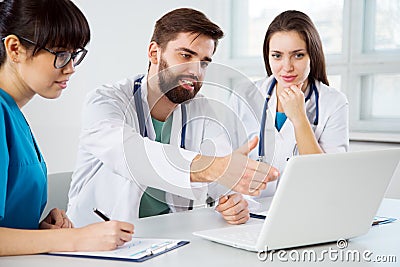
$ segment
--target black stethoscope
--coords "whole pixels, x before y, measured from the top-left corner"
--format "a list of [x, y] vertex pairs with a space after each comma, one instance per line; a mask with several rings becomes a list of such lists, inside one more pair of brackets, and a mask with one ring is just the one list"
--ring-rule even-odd
[[[266, 121], [267, 119], [267, 115], [268, 103], [272, 95], [275, 86], [277, 82], [275, 78], [273, 78], [266, 97], [263, 109], [260, 131], [259, 135], [258, 154], [258, 160], [260, 161], [264, 161], [265, 157], [264, 138]], [[315, 96], [316, 110], [316, 114], [315, 119], [313, 123], [316, 127], [318, 125], [319, 115], [319, 93], [315, 84], [316, 83], [312, 83], [311, 85], [311, 89], [305, 99], [305, 103], [306, 102], [310, 99], [313, 92], [314, 92]], [[297, 149], [297, 145], [295, 145], [295, 147], [293, 151], [293, 155]]]
[[[136, 107], [137, 116], [139, 123], [139, 127], [140, 133], [142, 137], [148, 137], [148, 135], [146, 125], [146, 121], [145, 117], [142, 103], [141, 88], [142, 80], [144, 76], [144, 75], [134, 81], [134, 89], [133, 91], [134, 99]], [[181, 142], [180, 148], [186, 149], [185, 148], [186, 125], [187, 117], [186, 108], [185, 104], [181, 104], [182, 120]]]

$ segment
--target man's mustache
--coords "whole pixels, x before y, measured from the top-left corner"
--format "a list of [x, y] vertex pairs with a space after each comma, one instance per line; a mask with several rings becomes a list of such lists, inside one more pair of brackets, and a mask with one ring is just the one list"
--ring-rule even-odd
[[186, 79], [191, 79], [196, 81], [197, 82], [199, 81], [198, 77], [194, 75], [180, 75], [176, 77], [178, 81], [179, 80]]

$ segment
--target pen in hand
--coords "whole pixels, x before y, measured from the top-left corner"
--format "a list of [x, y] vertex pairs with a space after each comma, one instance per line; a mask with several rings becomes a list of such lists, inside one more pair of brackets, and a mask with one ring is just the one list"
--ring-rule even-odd
[[102, 212], [95, 208], [94, 210], [93, 208], [94, 213], [99, 216], [99, 217], [105, 221], [110, 221], [110, 218], [103, 214]]
[[[99, 217], [105, 221], [110, 221], [110, 218], [100, 211], [98, 209], [94, 208], [93, 210], [95, 214], [99, 216]], [[126, 232], [132, 234], [134, 233], [123, 229], [120, 229], [124, 232]]]

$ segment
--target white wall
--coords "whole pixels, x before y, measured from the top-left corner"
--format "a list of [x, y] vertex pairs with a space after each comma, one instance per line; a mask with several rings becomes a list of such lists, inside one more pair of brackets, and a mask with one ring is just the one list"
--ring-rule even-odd
[[218, 6], [214, 1], [191, 1], [189, 6], [187, 1], [170, 0], [166, 1], [142, 1], [120, 0], [113, 2], [102, 0], [91, 1], [85, 0], [75, 0], [74, 2], [79, 6], [87, 17], [92, 31], [91, 41], [88, 47], [89, 53], [70, 80], [68, 88], [58, 100], [47, 100], [36, 96], [23, 110], [30, 124], [37, 139], [48, 166], [49, 173], [68, 171], [74, 170], [80, 129], [82, 106], [86, 93], [104, 83], [111, 83], [130, 76], [147, 72], [147, 46], [151, 37], [155, 21], [170, 10], [180, 7], [193, 7], [203, 12], [212, 20], [221, 26], [221, 16], [216, 17]]
[[[85, 0], [75, 0], [75, 2], [82, 10], [87, 17], [92, 31], [92, 39], [88, 47], [89, 53], [72, 78], [67, 89], [59, 99], [53, 100], [46, 100], [39, 97], [34, 98], [23, 110], [35, 134], [48, 165], [49, 173], [70, 171], [74, 169], [80, 129], [82, 106], [86, 93], [104, 83], [111, 83], [127, 77], [146, 72], [147, 68], [147, 48], [153, 29], [155, 21], [168, 11], [180, 7], [192, 7], [202, 11], [212, 20], [221, 26], [225, 33], [225, 37], [219, 45], [213, 61], [220, 62], [226, 60], [229, 54], [229, 19], [226, 8], [228, 0], [190, 1], [191, 5], [186, 1], [173, 0], [152, 2], [148, 1], [117, 0], [117, 4], [110, 4], [110, 1], [102, 0], [91, 1]], [[393, 145], [384, 145], [352, 142], [350, 150], [360, 150], [385, 148]], [[395, 183], [388, 189], [389, 196], [400, 198], [400, 170], [398, 169]]]

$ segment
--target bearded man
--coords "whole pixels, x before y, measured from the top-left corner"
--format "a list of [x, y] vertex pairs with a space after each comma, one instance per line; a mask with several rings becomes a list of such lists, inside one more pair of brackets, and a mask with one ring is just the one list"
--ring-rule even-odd
[[266, 186], [266, 182], [277, 179], [277, 171], [267, 164], [250, 160], [246, 155], [258, 144], [256, 139], [227, 155], [223, 153], [229, 145], [229, 138], [218, 129], [208, 100], [198, 93], [203, 83], [207, 67], [211, 62], [219, 40], [223, 35], [222, 30], [202, 13], [194, 9], [180, 8], [167, 13], [157, 21], [148, 50], [149, 67], [146, 75], [137, 75], [112, 85], [105, 85], [89, 93], [85, 107], [82, 133], [80, 139], [77, 166], [72, 178], [67, 214], [75, 226], [82, 226], [100, 220], [93, 212], [93, 208], [97, 208], [113, 219], [132, 222], [139, 218], [190, 209], [197, 205], [205, 205], [209, 183], [217, 183], [239, 193], [229, 193], [223, 196], [212, 196], [219, 202], [217, 209], [228, 223], [235, 224], [245, 223], [250, 217], [246, 202], [240, 193], [257, 196]]

